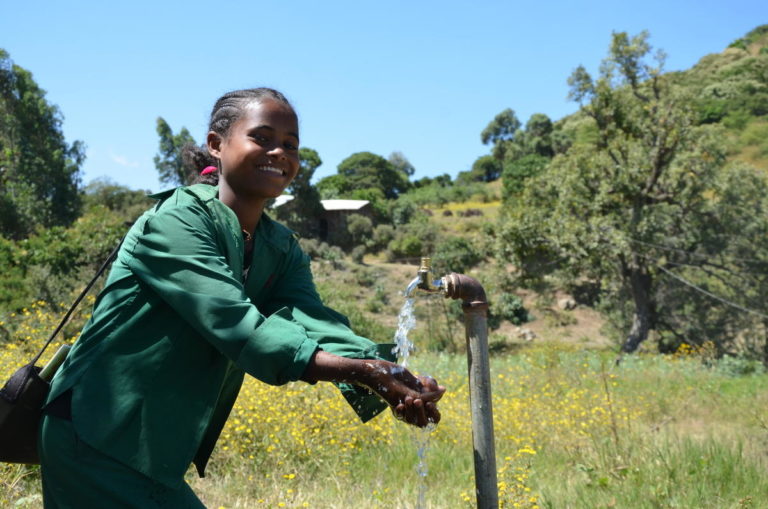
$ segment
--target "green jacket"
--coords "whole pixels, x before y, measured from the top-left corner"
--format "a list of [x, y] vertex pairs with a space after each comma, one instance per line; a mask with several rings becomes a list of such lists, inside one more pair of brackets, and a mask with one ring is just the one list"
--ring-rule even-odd
[[[308, 260], [291, 231], [263, 215], [254, 235], [253, 255], [246, 281], [242, 281], [244, 244], [239, 223], [233, 211], [218, 200], [216, 187], [200, 184], [158, 194], [159, 203], [143, 215], [128, 232], [89, 321], [53, 382], [48, 402], [72, 388], [72, 422], [79, 437], [94, 448], [167, 485], [179, 486], [190, 463], [194, 461], [201, 476], [247, 373], [268, 384], [278, 385], [299, 379], [317, 348], [346, 357], [392, 359], [391, 345], [378, 345], [353, 333], [345, 317], [322, 305], [314, 286]], [[364, 422], [386, 408], [386, 404], [363, 387], [339, 384], [343, 394]]]

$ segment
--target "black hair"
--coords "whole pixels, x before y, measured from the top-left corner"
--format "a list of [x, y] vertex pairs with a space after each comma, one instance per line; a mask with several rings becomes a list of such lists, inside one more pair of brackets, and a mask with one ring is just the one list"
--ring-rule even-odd
[[[212, 131], [224, 138], [228, 135], [233, 124], [237, 122], [251, 103], [261, 101], [265, 99], [271, 99], [283, 104], [295, 112], [292, 106], [285, 96], [280, 92], [270, 88], [261, 87], [261, 88], [246, 89], [229, 92], [218, 99], [214, 105], [210, 117], [208, 131]], [[195, 183], [204, 183], [212, 185], [218, 185], [219, 172], [214, 172], [204, 175], [200, 175], [201, 170], [209, 166], [220, 168], [219, 161], [208, 152], [206, 145], [199, 146], [192, 144], [186, 144], [182, 150], [182, 158], [185, 168], [194, 168], [197, 176]]]

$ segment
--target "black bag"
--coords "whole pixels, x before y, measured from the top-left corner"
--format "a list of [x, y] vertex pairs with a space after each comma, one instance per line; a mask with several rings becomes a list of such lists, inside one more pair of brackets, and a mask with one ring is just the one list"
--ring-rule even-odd
[[16, 371], [0, 391], [0, 461], [14, 463], [39, 464], [39, 458], [37, 448], [38, 440], [37, 436], [42, 414], [42, 407], [50, 388], [50, 384], [38, 376], [40, 368], [32, 364], [28, 364]]
[[39, 429], [42, 415], [42, 408], [50, 389], [50, 381], [66, 355], [59, 356], [46, 367], [46, 380], [40, 377], [41, 368], [35, 365], [54, 338], [67, 322], [74, 310], [116, 255], [123, 240], [121, 240], [86, 287], [77, 298], [55, 330], [31, 362], [16, 371], [0, 390], [0, 462], [32, 464], [39, 464], [40, 460], [37, 449]]

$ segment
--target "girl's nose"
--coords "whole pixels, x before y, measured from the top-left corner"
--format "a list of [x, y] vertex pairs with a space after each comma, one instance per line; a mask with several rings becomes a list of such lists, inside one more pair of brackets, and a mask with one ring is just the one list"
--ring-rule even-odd
[[279, 145], [275, 145], [266, 153], [271, 157], [278, 158], [276, 159], [286, 158], [286, 153], [285, 149], [281, 146]]

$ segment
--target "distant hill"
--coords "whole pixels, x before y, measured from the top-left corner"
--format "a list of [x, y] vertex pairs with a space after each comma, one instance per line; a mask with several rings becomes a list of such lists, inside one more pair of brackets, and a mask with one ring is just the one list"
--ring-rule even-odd
[[[757, 27], [741, 38], [737, 39], [721, 52], [704, 56], [691, 69], [666, 73], [665, 76], [692, 97], [694, 107], [702, 124], [720, 124], [726, 128], [730, 143], [731, 157], [743, 160], [768, 172], [768, 23]], [[558, 126], [572, 135], [576, 143], [590, 136], [588, 125], [579, 112], [559, 121]]]

